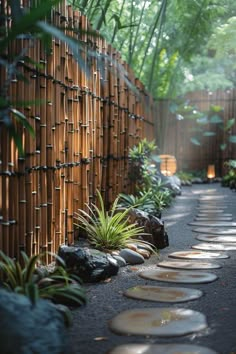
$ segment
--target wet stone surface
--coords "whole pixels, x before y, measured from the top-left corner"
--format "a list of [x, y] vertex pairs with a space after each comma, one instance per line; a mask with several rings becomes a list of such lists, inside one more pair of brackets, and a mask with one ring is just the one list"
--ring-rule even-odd
[[132, 288], [126, 290], [124, 293], [125, 296], [132, 298], [140, 299], [148, 301], [172, 302], [174, 303], [179, 302], [184, 302], [197, 299], [203, 295], [202, 291], [195, 289], [182, 288], [172, 287], [167, 287], [151, 286], [145, 285], [143, 286], [136, 286]]
[[156, 280], [164, 282], [185, 283], [195, 284], [200, 283], [206, 283], [211, 282], [217, 279], [217, 277], [215, 274], [202, 272], [198, 271], [172, 270], [173, 269], [156, 268], [158, 269], [144, 271], [140, 273], [139, 272], [140, 277], [147, 279], [154, 280]]
[[201, 331], [207, 327], [206, 317], [200, 312], [179, 308], [180, 309], [168, 308], [142, 308], [140, 309], [127, 310], [119, 314], [112, 319], [109, 324], [110, 329], [116, 333], [126, 335], [151, 335], [164, 337], [183, 336], [195, 332]]
[[229, 258], [229, 255], [220, 253], [218, 252], [211, 252], [195, 251], [192, 250], [188, 251], [180, 251], [169, 254], [169, 257], [173, 258], [188, 259], [218, 259], [224, 259]]
[[189, 270], [193, 269], [191, 270], [212, 269], [216, 269], [221, 268], [221, 265], [216, 263], [204, 262], [182, 261], [163, 261], [157, 264], [159, 267], [183, 269]]
[[217, 354], [217, 352], [208, 348], [205, 347], [188, 344], [128, 344], [126, 345], [122, 345], [111, 350], [108, 354]]
[[228, 236], [210, 235], [199, 235], [195, 238], [198, 240], [207, 242], [211, 242], [228, 243], [236, 243], [236, 235], [234, 236]]
[[235, 251], [236, 249], [236, 243], [234, 244], [229, 244], [215, 243], [198, 243], [200, 244], [193, 245], [192, 248], [195, 249], [211, 251]]

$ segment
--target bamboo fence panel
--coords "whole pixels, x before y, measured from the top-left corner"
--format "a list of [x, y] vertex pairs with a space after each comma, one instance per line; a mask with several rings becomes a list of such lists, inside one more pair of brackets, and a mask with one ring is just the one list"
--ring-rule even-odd
[[[35, 132], [34, 139], [22, 125], [14, 123], [21, 138], [25, 153], [23, 157], [19, 156], [18, 150], [6, 131], [1, 126], [0, 135], [0, 249], [12, 257], [20, 258], [20, 251], [24, 251], [29, 255], [45, 252], [56, 252], [61, 244], [73, 244], [75, 236], [73, 221], [74, 212], [79, 208], [84, 209], [86, 203], [96, 202], [96, 191], [100, 190], [108, 208], [119, 193], [132, 191], [128, 176], [128, 149], [145, 137], [149, 140], [154, 140], [154, 124], [155, 106], [145, 91], [143, 85], [138, 81], [126, 63], [122, 61], [120, 54], [98, 35], [94, 36], [85, 32], [90, 28], [86, 17], [62, 2], [51, 14], [52, 24], [59, 26], [69, 35], [86, 46], [82, 54], [89, 76], [79, 66], [67, 44], [57, 39], [52, 40], [50, 53], [46, 52], [41, 42], [28, 37], [21, 38], [10, 44], [8, 50], [9, 54], [20, 54], [25, 47], [27, 57], [42, 65], [38, 68], [31, 62], [23, 60], [19, 62], [18, 71], [27, 78], [28, 83], [13, 77], [9, 90], [9, 95], [13, 101], [28, 101], [24, 108], [20, 105], [15, 107], [24, 113]], [[4, 85], [6, 78], [4, 68], [0, 66], [0, 85]], [[2, 13], [8, 13], [7, 1], [1, 0]], [[89, 56], [88, 50], [95, 50], [100, 58]], [[45, 261], [50, 262], [52, 257], [46, 256]], [[28, 7], [28, 1], [24, 1], [23, 6]], [[122, 75], [120, 67], [125, 71]], [[147, 102], [150, 107], [146, 109]], [[135, 92], [132, 87], [137, 87]]]
[[[178, 170], [206, 170], [209, 164], [215, 164], [218, 177], [225, 173], [225, 167], [224, 163], [230, 159], [236, 159], [236, 143], [230, 143], [228, 139], [230, 135], [236, 135], [236, 122], [230, 130], [231, 131], [222, 130], [218, 124], [212, 124], [204, 126], [204, 130], [214, 132], [215, 136], [203, 137], [201, 146], [196, 146], [189, 141], [194, 135], [193, 129], [196, 128], [196, 123], [192, 120], [185, 119], [179, 122], [174, 115], [170, 113], [168, 107], [170, 102], [164, 100], [158, 103], [156, 132], [161, 136], [157, 141], [162, 140], [161, 149], [163, 153], [174, 155], [177, 160]], [[219, 113], [225, 127], [229, 120], [236, 117], [236, 89], [231, 90], [211, 92], [204, 91], [189, 93], [186, 98], [190, 105], [195, 105], [200, 112], [208, 111], [212, 105], [222, 107], [223, 111]], [[226, 150], [221, 150], [220, 146], [226, 142]], [[169, 122], [167, 131], [165, 131], [165, 119]]]

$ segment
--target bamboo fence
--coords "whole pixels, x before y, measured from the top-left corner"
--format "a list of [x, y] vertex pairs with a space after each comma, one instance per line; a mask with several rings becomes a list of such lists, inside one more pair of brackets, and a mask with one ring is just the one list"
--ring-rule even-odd
[[[21, 125], [15, 125], [22, 140], [26, 156], [20, 157], [14, 143], [5, 130], [1, 126], [0, 157], [0, 249], [10, 256], [18, 258], [21, 250], [30, 255], [46, 251], [55, 253], [61, 244], [74, 244], [73, 212], [85, 207], [85, 203], [95, 202], [97, 189], [101, 191], [106, 205], [110, 205], [119, 192], [128, 192], [130, 188], [128, 177], [128, 149], [145, 137], [151, 141], [154, 137], [154, 123], [155, 105], [146, 92], [141, 82], [135, 78], [132, 72], [122, 60], [119, 53], [100, 37], [85, 33], [90, 29], [87, 19], [62, 1], [58, 8], [51, 12], [52, 24], [64, 27], [65, 33], [84, 44], [87, 48], [83, 53], [89, 75], [81, 69], [67, 45], [58, 39], [52, 40], [51, 53], [46, 53], [40, 41], [25, 37], [9, 43], [8, 55], [21, 53], [23, 48], [28, 48], [27, 57], [42, 66], [38, 67], [26, 60], [19, 62], [18, 70], [28, 81], [23, 81], [16, 78], [11, 82], [9, 95], [13, 101], [28, 101], [27, 105], [23, 108], [23, 112], [35, 131], [35, 139]], [[98, 58], [88, 56], [91, 49], [104, 57], [104, 70], [98, 63]], [[0, 84], [4, 85], [6, 74], [1, 67]], [[7, 1], [1, 0], [1, 9], [7, 13]], [[128, 75], [119, 75], [118, 65], [127, 71]]]
[[[206, 171], [209, 164], [215, 164], [217, 176], [222, 176], [225, 172], [225, 167], [224, 163], [230, 159], [236, 159], [236, 144], [229, 142], [229, 135], [236, 135], [236, 122], [229, 131], [220, 128], [221, 124], [203, 125], [204, 131], [212, 131], [216, 135], [208, 136], [204, 136], [200, 133], [201, 139], [201, 146], [195, 145], [191, 142], [191, 138], [196, 136], [196, 130], [199, 126], [194, 119], [189, 119], [177, 120], [175, 115], [170, 113], [169, 106], [170, 102], [168, 100], [158, 101], [156, 135], [159, 136], [158, 142], [160, 143], [162, 152], [166, 154], [170, 154], [175, 156], [177, 160], [178, 170], [197, 171]], [[236, 88], [223, 91], [219, 90], [214, 92], [201, 91], [190, 93], [185, 97], [189, 105], [196, 106], [196, 109], [201, 112], [209, 112], [211, 106], [221, 106], [224, 110], [218, 114], [221, 118], [224, 126], [226, 127], [228, 121], [233, 118], [236, 118]], [[226, 143], [226, 147], [223, 151], [220, 146]]]

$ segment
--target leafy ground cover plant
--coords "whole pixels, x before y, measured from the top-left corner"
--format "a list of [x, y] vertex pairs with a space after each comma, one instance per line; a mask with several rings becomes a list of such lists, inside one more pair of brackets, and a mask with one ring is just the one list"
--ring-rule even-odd
[[86, 301], [85, 293], [81, 285], [81, 282], [79, 278], [73, 275], [69, 275], [65, 269], [64, 261], [55, 255], [57, 261], [60, 265], [56, 265], [53, 271], [49, 272], [46, 267], [42, 268], [36, 266], [41, 263], [40, 261], [43, 255], [36, 255], [29, 257], [23, 252], [21, 252], [23, 260], [23, 266], [16, 260], [14, 260], [6, 255], [0, 250], [0, 285], [8, 290], [24, 295], [30, 298], [32, 305], [36, 303], [38, 298], [48, 299], [55, 303], [69, 304], [72, 305], [80, 305], [85, 303]]
[[92, 207], [88, 206], [89, 212], [79, 209], [79, 213], [75, 213], [75, 225], [86, 231], [90, 244], [99, 250], [106, 251], [118, 250], [126, 247], [128, 243], [134, 242], [141, 245], [145, 245], [153, 250], [152, 246], [146, 242], [139, 239], [141, 237], [145, 234], [142, 227], [140, 227], [135, 224], [129, 224], [128, 218], [128, 214], [131, 208], [121, 209], [119, 206], [119, 197], [116, 198], [109, 212], [105, 210], [103, 199], [99, 191], [97, 191], [99, 203], [99, 207], [93, 204]]

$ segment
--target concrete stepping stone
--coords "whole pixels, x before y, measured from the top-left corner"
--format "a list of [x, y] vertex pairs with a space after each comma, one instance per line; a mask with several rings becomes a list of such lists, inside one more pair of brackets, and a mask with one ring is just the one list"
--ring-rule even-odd
[[[187, 225], [195, 226], [212, 227], [235, 227], [236, 229], [236, 222], [229, 222], [213, 221], [215, 222], [209, 221], [193, 221], [195, 222], [191, 222]], [[236, 233], [236, 230], [235, 231]]]
[[204, 217], [232, 217], [232, 214], [228, 213], [215, 212], [215, 211], [210, 212], [208, 211], [209, 212], [200, 213], [195, 216], [200, 218]]
[[213, 269], [216, 269], [221, 268], [221, 265], [216, 263], [204, 262], [198, 262], [200, 261], [194, 262], [190, 261], [186, 260], [188, 261], [163, 261], [157, 264], [158, 266], [166, 268], [180, 269], [191, 270]]
[[216, 275], [212, 273], [207, 273], [198, 271], [182, 270], [176, 270], [160, 268], [149, 270], [148, 270], [140, 272], [139, 276], [146, 279], [167, 282], [195, 284], [206, 283], [211, 282], [217, 279]]
[[191, 301], [200, 297], [203, 295], [202, 291], [194, 289], [183, 288], [177, 287], [164, 287], [144, 285], [145, 286], [137, 286], [127, 289], [124, 293], [125, 296], [132, 298], [149, 301], [166, 302], [171, 302], [171, 303]]
[[230, 257], [226, 254], [224, 254], [213, 252], [208, 252], [198, 251], [189, 250], [185, 251], [180, 251], [169, 254], [168, 257], [174, 258], [193, 259], [212, 259], [210, 258], [225, 259]]
[[212, 243], [198, 243], [200, 244], [193, 245], [192, 248], [195, 249], [211, 251], [231, 251], [236, 250], [236, 244], [232, 244]]
[[208, 348], [196, 345], [186, 344], [126, 344], [118, 346], [107, 353], [110, 354], [217, 354], [217, 352]]
[[210, 212], [208, 211], [213, 212], [211, 211], [218, 212], [224, 212], [224, 209], [228, 209], [226, 208], [228, 207], [224, 206], [219, 207], [215, 206], [210, 205], [212, 206], [207, 205], [209, 206], [197, 206], [196, 209], [200, 211], [200, 210], [204, 212], [207, 212], [205, 211]]
[[231, 221], [234, 219], [231, 217], [225, 217], [217, 215], [211, 215], [213, 216], [201, 217], [195, 217], [194, 221], [201, 222], [211, 222], [215, 221], [222, 222], [227, 221]]
[[196, 239], [201, 241], [208, 242], [231, 243], [236, 243], [236, 235], [234, 236], [227, 236], [209, 235], [198, 235], [196, 238]]
[[219, 235], [232, 235], [236, 236], [236, 229], [225, 228], [209, 227], [198, 227], [200, 228], [192, 229], [193, 232], [208, 234]]
[[128, 335], [158, 336], [165, 337], [182, 336], [200, 331], [207, 328], [206, 316], [199, 312], [188, 309], [180, 308], [166, 308], [146, 308], [127, 310], [119, 314], [112, 319], [109, 324], [109, 328], [114, 332], [119, 334]]

